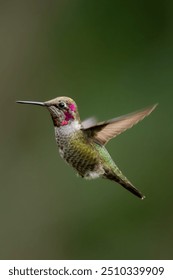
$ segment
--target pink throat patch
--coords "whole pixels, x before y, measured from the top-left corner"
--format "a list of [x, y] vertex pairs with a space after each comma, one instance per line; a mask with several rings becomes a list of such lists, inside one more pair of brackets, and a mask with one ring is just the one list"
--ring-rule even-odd
[[68, 123], [68, 121], [65, 121], [65, 120], [61, 122], [61, 126], [67, 125]]
[[74, 112], [76, 111], [76, 107], [74, 103], [72, 103], [69, 105], [69, 109]]
[[61, 123], [61, 126], [64, 126], [68, 124], [70, 122], [68, 121], [74, 119], [73, 112], [76, 112], [76, 105], [73, 103], [71, 103], [68, 108], [69, 108], [69, 110], [64, 112], [65, 116], [65, 121], [64, 119]]
[[71, 113], [67, 111], [66, 113], [65, 111], [65, 120], [68, 121], [71, 119], [74, 119], [74, 117]]

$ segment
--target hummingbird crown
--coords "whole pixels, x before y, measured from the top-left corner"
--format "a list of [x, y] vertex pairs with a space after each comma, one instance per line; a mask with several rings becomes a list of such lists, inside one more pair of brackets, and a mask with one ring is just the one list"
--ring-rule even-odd
[[62, 96], [64, 97], [58, 97], [54, 99], [48, 101], [44, 103], [47, 107], [51, 115], [55, 126], [59, 127], [67, 125], [71, 123], [75, 120], [79, 122], [80, 120], [77, 108], [77, 106], [73, 99], [66, 97]]

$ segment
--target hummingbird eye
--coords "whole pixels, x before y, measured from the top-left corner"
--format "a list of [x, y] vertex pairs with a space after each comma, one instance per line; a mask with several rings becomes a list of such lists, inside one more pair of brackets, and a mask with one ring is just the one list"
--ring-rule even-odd
[[60, 101], [58, 105], [58, 107], [62, 109], [66, 107], [66, 104], [62, 101]]

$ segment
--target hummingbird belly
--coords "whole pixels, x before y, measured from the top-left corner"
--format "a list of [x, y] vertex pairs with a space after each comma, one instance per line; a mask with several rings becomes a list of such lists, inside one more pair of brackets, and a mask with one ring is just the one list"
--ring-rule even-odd
[[79, 145], [73, 145], [72, 143], [62, 151], [61, 149], [62, 156], [68, 164], [72, 166], [77, 172], [79, 175], [88, 179], [91, 179], [99, 177], [104, 174], [104, 170], [103, 170], [101, 162], [98, 155], [97, 151], [93, 149], [93, 147], [89, 145], [89, 146], [83, 143], [77, 144]]
[[102, 162], [99, 156], [98, 152], [95, 148], [94, 144], [90, 142], [86, 139], [81, 131], [76, 132], [72, 134], [74, 135], [62, 135], [60, 137], [56, 137], [60, 155], [66, 162], [76, 170], [79, 175], [87, 179], [91, 179], [99, 177], [103, 175], [104, 174], [104, 170], [102, 166]]

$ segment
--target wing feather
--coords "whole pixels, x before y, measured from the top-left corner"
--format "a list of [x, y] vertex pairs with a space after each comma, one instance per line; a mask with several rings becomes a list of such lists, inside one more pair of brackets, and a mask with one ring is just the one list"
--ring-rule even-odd
[[114, 137], [115, 137], [131, 127], [136, 124], [147, 116], [156, 108], [157, 104], [154, 105], [146, 108], [139, 111], [118, 117], [108, 121], [99, 123], [96, 125], [94, 125], [83, 130], [98, 143], [102, 145], [105, 145], [108, 141]]
[[96, 125], [97, 123], [97, 121], [95, 117], [91, 117], [89, 118], [84, 120], [81, 124], [83, 129], [87, 129]]

